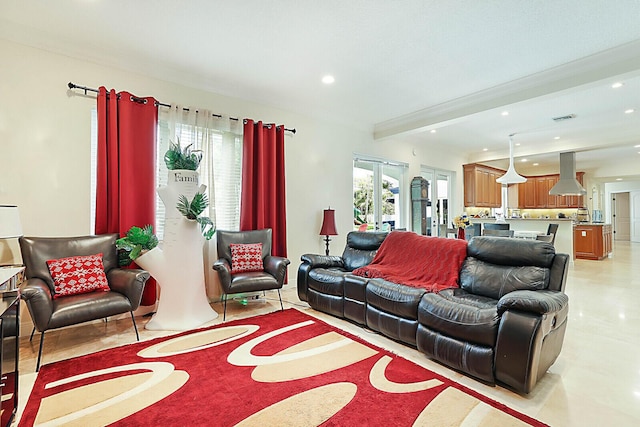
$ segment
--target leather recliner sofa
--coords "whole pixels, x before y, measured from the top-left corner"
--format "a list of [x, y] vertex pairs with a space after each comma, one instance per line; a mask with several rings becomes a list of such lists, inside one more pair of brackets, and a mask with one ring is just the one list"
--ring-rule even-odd
[[386, 234], [351, 232], [347, 237], [347, 246], [342, 257], [303, 254], [298, 274], [298, 293], [301, 300], [306, 301], [315, 309], [353, 321], [400, 342], [416, 347], [429, 357], [457, 370], [489, 383], [498, 383], [521, 393], [529, 393], [559, 355], [564, 337], [568, 314], [568, 297], [564, 294], [569, 258], [567, 254], [556, 254], [553, 246], [546, 242], [487, 236], [474, 237], [468, 243], [466, 256], [459, 274], [460, 288], [447, 289], [434, 293], [377, 278], [370, 279], [352, 274], [354, 262], [350, 255], [357, 253], [357, 267], [373, 259]]

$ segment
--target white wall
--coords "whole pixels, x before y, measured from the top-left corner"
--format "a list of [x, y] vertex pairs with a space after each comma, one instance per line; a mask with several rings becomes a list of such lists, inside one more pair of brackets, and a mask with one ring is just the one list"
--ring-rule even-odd
[[[90, 111], [95, 105], [94, 94], [86, 97], [77, 91], [66, 91], [68, 81], [94, 88], [100, 86], [128, 91], [138, 96], [153, 96], [160, 101], [204, 108], [233, 117], [247, 117], [297, 128], [297, 134], [286, 136], [287, 221], [289, 257], [292, 262], [289, 275], [291, 283], [295, 283], [295, 276], [301, 253], [324, 253], [324, 243], [318, 234], [323, 209], [331, 205], [336, 211], [337, 228], [340, 235], [332, 239], [331, 253], [342, 253], [346, 234], [352, 227], [352, 156], [356, 152], [410, 163], [406, 181], [407, 193], [411, 178], [420, 174], [420, 164], [453, 170], [461, 177], [463, 158], [433, 146], [414, 147], [393, 140], [373, 141], [372, 131], [363, 131], [360, 127], [325, 122], [300, 114], [206, 92], [124, 71], [0, 40], [0, 56], [3, 64], [0, 68], [0, 155], [4, 164], [0, 171], [0, 204], [15, 204], [19, 206], [25, 235], [64, 236], [90, 234]], [[456, 186], [456, 201], [451, 213], [462, 212], [462, 178]], [[0, 244], [0, 259], [7, 258], [7, 247]]]
[[603, 203], [605, 222], [612, 223], [612, 208], [611, 203], [612, 193], [627, 192], [631, 192], [635, 190], [640, 190], [640, 181], [618, 181], [620, 182], [606, 183], [604, 185], [604, 192]]

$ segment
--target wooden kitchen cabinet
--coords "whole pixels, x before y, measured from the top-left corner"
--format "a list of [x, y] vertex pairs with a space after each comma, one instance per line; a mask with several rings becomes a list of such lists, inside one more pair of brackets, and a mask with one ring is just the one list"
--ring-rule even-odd
[[518, 190], [519, 208], [530, 209], [537, 208], [536, 181], [533, 179], [529, 179], [524, 183], [518, 184]]
[[[578, 208], [583, 207], [583, 196], [562, 196], [550, 195], [549, 192], [554, 185], [558, 182], [559, 178], [558, 173], [553, 175], [533, 176], [527, 178], [527, 182], [518, 185], [519, 203], [519, 208], [524, 209], [543, 209], [566, 208]], [[576, 178], [582, 185], [583, 181], [584, 172], [577, 172]]]
[[[462, 166], [464, 171], [464, 207], [483, 207], [494, 208], [501, 207], [502, 200], [501, 193], [501, 184], [497, 183], [496, 179], [503, 175], [505, 171], [478, 164], [467, 164]], [[562, 196], [550, 195], [549, 192], [559, 180], [559, 174], [550, 174], [552, 175], [527, 176], [527, 182], [518, 184], [518, 208], [523, 209], [545, 209], [568, 208], [580, 208], [584, 206], [584, 196]], [[576, 179], [583, 185], [584, 172], [576, 172]]]
[[505, 172], [501, 170], [477, 164], [469, 164], [463, 165], [464, 173], [464, 205], [470, 207], [479, 207], [496, 208], [501, 206], [501, 184], [497, 183], [496, 179], [503, 175]]
[[601, 260], [607, 257], [612, 251], [612, 228], [610, 224], [579, 224], [574, 227], [574, 258], [579, 259]]

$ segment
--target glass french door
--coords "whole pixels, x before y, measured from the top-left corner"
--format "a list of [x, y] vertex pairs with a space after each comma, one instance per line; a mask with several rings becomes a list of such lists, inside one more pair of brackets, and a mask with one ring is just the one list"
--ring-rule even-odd
[[425, 214], [429, 225], [431, 226], [427, 228], [427, 235], [434, 236], [447, 237], [447, 228], [451, 228], [451, 224], [452, 217], [448, 208], [452, 205], [451, 201], [452, 189], [452, 172], [424, 167], [421, 167], [421, 176], [428, 181], [428, 197], [430, 202], [427, 205]]
[[354, 229], [363, 231], [370, 230], [378, 230], [389, 231], [396, 228], [404, 227], [404, 220], [402, 215], [403, 207], [403, 193], [402, 189], [406, 166], [384, 161], [355, 158], [353, 169], [353, 193], [354, 215]]

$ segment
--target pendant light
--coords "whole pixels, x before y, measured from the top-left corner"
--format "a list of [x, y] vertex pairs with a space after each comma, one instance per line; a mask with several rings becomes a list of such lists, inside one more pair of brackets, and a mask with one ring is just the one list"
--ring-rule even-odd
[[510, 162], [507, 172], [502, 176], [496, 179], [496, 182], [507, 185], [510, 184], [524, 183], [527, 179], [516, 172], [514, 166], [513, 146], [513, 142], [512, 138], [516, 133], [509, 135]]

